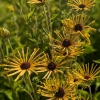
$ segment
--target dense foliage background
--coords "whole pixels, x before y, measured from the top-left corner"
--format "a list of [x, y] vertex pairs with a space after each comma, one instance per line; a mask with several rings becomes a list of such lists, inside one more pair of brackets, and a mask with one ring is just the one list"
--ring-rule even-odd
[[[15, 50], [24, 46], [25, 48], [27, 45], [32, 49], [33, 47], [37, 47], [41, 48], [41, 52], [43, 50], [47, 52], [49, 52], [48, 49], [48, 40], [45, 34], [47, 34], [46, 33], [44, 28], [46, 27], [46, 18], [43, 13], [44, 13], [44, 9], [46, 10], [48, 9], [44, 8], [40, 5], [31, 5], [27, 4], [27, 0], [0, 0], [0, 27], [3, 27], [9, 30], [11, 34], [10, 38], [10, 42], [15, 52], [17, 51]], [[85, 62], [85, 63], [89, 62], [92, 63], [93, 61], [93, 60], [99, 64], [100, 62], [100, 19], [100, 0], [96, 0], [96, 6], [93, 7], [90, 12], [90, 21], [95, 20], [95, 22], [92, 27], [96, 28], [96, 32], [92, 33], [91, 34], [91, 46], [85, 45], [86, 48], [83, 54], [79, 57], [79, 61]], [[14, 83], [12, 79], [12, 85], [14, 86], [10, 86], [9, 82], [9, 78], [3, 73], [3, 69], [4, 68], [0, 67], [1, 72], [0, 73], [0, 100], [15, 100], [14, 98], [15, 96], [19, 96], [19, 100], [29, 100], [27, 93], [26, 93], [21, 89], [24, 87], [20, 86], [19, 87], [19, 83], [23, 84], [20, 80]], [[70, 16], [69, 8], [66, 5], [66, 0], [54, 0], [50, 0], [49, 10], [51, 13], [51, 17], [52, 23], [51, 21], [52, 26], [52, 30], [51, 31], [56, 29], [57, 27], [58, 29], [62, 26], [61, 21], [61, 20], [66, 18]], [[2, 58], [6, 55], [10, 55], [11, 50], [9, 45], [6, 39], [1, 39], [0, 37], [0, 62], [4, 61], [3, 60]], [[92, 84], [92, 91], [94, 96], [94, 100], [99, 100], [100, 94], [100, 79], [99, 79]], [[36, 84], [36, 79], [38, 84], [38, 79], [33, 78], [33, 84]], [[21, 5], [20, 7], [19, 5], [19, 1]], [[3, 49], [4, 55], [2, 52]], [[39, 100], [42, 100], [42, 96], [41, 99]], [[33, 27], [34, 31], [32, 29]], [[2, 51], [1, 49], [2, 46]], [[37, 30], [36, 28], [37, 26]]]

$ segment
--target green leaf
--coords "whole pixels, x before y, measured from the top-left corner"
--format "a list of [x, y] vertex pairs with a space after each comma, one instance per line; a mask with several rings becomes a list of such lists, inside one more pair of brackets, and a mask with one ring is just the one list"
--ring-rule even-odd
[[35, 43], [37, 42], [36, 39], [32, 39], [30, 38], [28, 39]]
[[18, 2], [16, 2], [16, 6], [19, 10], [20, 8], [20, 3]]
[[100, 100], [100, 92], [96, 93], [93, 95], [93, 100]]
[[32, 12], [28, 13], [27, 18], [28, 16], [28, 21], [30, 19], [33, 14], [33, 10]]
[[84, 51], [83, 54], [88, 54], [93, 52], [97, 50], [95, 49], [90, 45], [86, 44], [82, 47], [84, 47]]
[[19, 86], [20, 83], [21, 85], [22, 81], [23, 80], [19, 80], [19, 81], [13, 83], [13, 87], [15, 91]]
[[100, 63], [100, 59], [96, 59], [98, 60], [92, 60], [96, 63]]
[[[87, 91], [83, 90], [78, 90], [79, 94], [80, 94], [82, 99], [84, 100], [87, 100], [88, 96], [89, 98], [89, 93]], [[85, 98], [86, 98], [87, 99], [85, 99]]]
[[0, 89], [0, 95], [2, 93], [6, 95], [8, 99], [6, 100], [14, 100], [12, 97], [12, 91], [6, 89], [2, 89], [1, 91]]
[[12, 92], [10, 91], [5, 91], [5, 95], [10, 99], [8, 100], [14, 100], [12, 97]]
[[54, 14], [51, 19], [52, 20], [53, 20], [60, 14]]

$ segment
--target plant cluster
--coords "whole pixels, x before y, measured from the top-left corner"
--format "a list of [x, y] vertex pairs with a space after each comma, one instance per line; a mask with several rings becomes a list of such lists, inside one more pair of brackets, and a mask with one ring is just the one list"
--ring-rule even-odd
[[[67, 5], [64, 6], [64, 1], [44, 0], [31, 0], [27, 1], [21, 0], [17, 0], [16, 6], [9, 6], [9, 10], [12, 12], [20, 13], [19, 18], [21, 21], [22, 19], [21, 23], [16, 21], [15, 20], [15, 24], [17, 29], [15, 33], [13, 34], [5, 28], [3, 27], [0, 28], [0, 36], [3, 43], [4, 40], [6, 44], [5, 48], [0, 47], [2, 53], [0, 61], [1, 62], [0, 66], [5, 69], [2, 71], [8, 80], [11, 87], [13, 91], [11, 94], [15, 93], [14, 100], [18, 100], [19, 97], [12, 84], [17, 83], [19, 88], [17, 90], [25, 91], [29, 96], [29, 100], [93, 100], [91, 89], [91, 85], [100, 75], [100, 67], [94, 63], [90, 64], [88, 63], [86, 64], [78, 59], [84, 53], [84, 49], [85, 45], [91, 45], [90, 33], [97, 30], [90, 25], [95, 22], [94, 20], [90, 22], [89, 18], [90, 18], [89, 14], [90, 10], [95, 4], [95, 0], [66, 0]], [[82, 94], [85, 88], [89, 88], [89, 92], [85, 95]], [[54, 9], [49, 9], [51, 5]], [[52, 1], [55, 4], [50, 5]], [[23, 28], [20, 33], [20, 27]], [[17, 8], [19, 12], [15, 12]], [[20, 24], [25, 26], [24, 27], [20, 26]], [[65, 8], [62, 11], [62, 7]], [[20, 43], [22, 39], [23, 43]], [[25, 8], [27, 4], [27, 9]], [[18, 30], [19, 32], [20, 34], [18, 34]], [[25, 12], [24, 7], [26, 10]]]

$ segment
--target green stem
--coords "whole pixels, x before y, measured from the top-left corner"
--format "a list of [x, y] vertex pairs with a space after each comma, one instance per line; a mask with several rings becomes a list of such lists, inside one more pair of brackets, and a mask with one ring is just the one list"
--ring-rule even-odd
[[[25, 88], [20, 87], [30, 96], [31, 100], [34, 100], [34, 98], [32, 97], [31, 93], [28, 91], [28, 87], [27, 84], [25, 84]], [[23, 81], [24, 83], [27, 83], [25, 79], [25, 74], [22, 79], [23, 79]], [[25, 88], [27, 88], [25, 89]], [[27, 89], [27, 90], [26, 89]]]
[[21, 6], [20, 7], [20, 12], [24, 20], [26, 25], [32, 30], [34, 30], [32, 28], [28, 23], [25, 17]]
[[9, 44], [12, 51], [14, 54], [14, 51], [11, 44], [9, 39], [7, 39], [8, 44]]
[[31, 100], [34, 100], [30, 92], [29, 92], [25, 90], [24, 91], [30, 96]]
[[36, 94], [31, 81], [30, 76], [28, 74], [28, 79], [32, 90], [33, 94], [35, 100], [37, 100]]
[[10, 86], [12, 90], [14, 100], [19, 100], [19, 97], [17, 93], [13, 87], [13, 85], [10, 78], [6, 75], [8, 74], [5, 74], [8, 80]]
[[45, 6], [43, 6], [44, 14], [44, 15], [46, 19], [47, 29], [49, 33], [49, 23], [46, 11]]
[[38, 19], [37, 18], [38, 14], [37, 13], [38, 9], [39, 8], [35, 7], [36, 10], [35, 15], [35, 36], [36, 36], [38, 28]]
[[[35, 15], [34, 13], [35, 17], [35, 25], [34, 29], [35, 35], [34, 33], [35, 38], [37, 38], [38, 28], [38, 11], [37, 13], [38, 9], [39, 8], [35, 7]], [[36, 41], [36, 46], [39, 47], [38, 41], [37, 43]]]
[[4, 52], [1, 45], [0, 44], [1, 56], [0, 58], [2, 63], [4, 56]]
[[90, 96], [90, 100], [92, 100], [92, 97], [91, 86], [89, 86], [89, 90]]
[[50, 31], [51, 37], [52, 35], [52, 29], [51, 16], [49, 4], [47, 4], [48, 16], [49, 23]]

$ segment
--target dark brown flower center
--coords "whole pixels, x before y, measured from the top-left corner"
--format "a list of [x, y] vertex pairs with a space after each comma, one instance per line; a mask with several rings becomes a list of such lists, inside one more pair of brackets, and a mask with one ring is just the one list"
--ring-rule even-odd
[[83, 8], [81, 9], [85, 8], [85, 5], [84, 4], [80, 4], [79, 7], [79, 8]]
[[56, 97], [61, 98], [63, 97], [65, 93], [63, 88], [59, 87], [59, 88], [55, 95]]
[[83, 28], [81, 24], [76, 24], [74, 28], [75, 31], [82, 31]]
[[65, 39], [62, 44], [62, 46], [67, 47], [71, 45], [71, 44], [70, 40], [66, 39]]
[[54, 86], [50, 86], [53, 88], [51, 89], [56, 89], [56, 87]]
[[87, 79], [87, 80], [91, 77], [87, 75], [83, 77], [85, 78], [83, 79]]
[[68, 53], [64, 52], [63, 55], [64, 56]]
[[56, 68], [56, 64], [54, 62], [50, 62], [47, 67], [48, 67], [49, 70], [54, 70]]
[[22, 70], [26, 70], [26, 69], [30, 68], [30, 63], [29, 62], [25, 62], [21, 64], [20, 67]]
[[78, 81], [77, 77], [76, 79], [75, 77], [74, 82]]
[[43, 1], [41, 0], [37, 0], [41, 2]]

